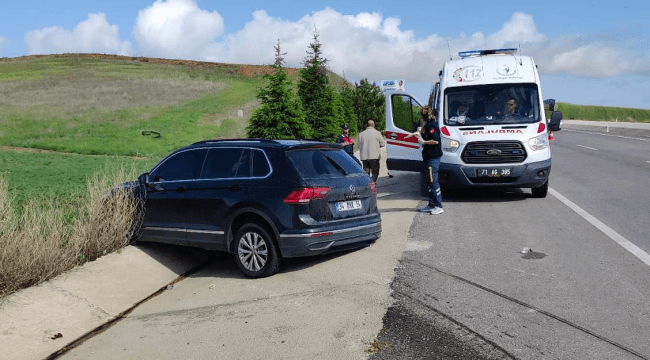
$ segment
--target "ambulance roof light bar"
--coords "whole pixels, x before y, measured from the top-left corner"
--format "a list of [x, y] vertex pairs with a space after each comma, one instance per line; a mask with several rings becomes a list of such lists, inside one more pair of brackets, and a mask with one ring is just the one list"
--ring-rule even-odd
[[473, 50], [460, 52], [458, 53], [461, 58], [465, 58], [467, 57], [487, 55], [498, 54], [509, 54], [514, 55], [517, 51], [517, 49], [513, 48], [507, 48], [505, 49], [482, 50]]

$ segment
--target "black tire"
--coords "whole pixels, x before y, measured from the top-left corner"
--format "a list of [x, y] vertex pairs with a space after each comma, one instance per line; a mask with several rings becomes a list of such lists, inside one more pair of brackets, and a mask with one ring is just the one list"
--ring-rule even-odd
[[236, 233], [234, 243], [233, 250], [235, 261], [241, 272], [248, 277], [255, 278], [267, 277], [275, 274], [279, 271], [280, 265], [280, 260], [278, 256], [278, 252], [271, 237], [265, 228], [255, 223], [250, 223], [242, 226]]
[[544, 198], [547, 196], [548, 190], [548, 185], [549, 187], [548, 180], [541, 186], [536, 188], [531, 188], [532, 194], [533, 197], [538, 198]]

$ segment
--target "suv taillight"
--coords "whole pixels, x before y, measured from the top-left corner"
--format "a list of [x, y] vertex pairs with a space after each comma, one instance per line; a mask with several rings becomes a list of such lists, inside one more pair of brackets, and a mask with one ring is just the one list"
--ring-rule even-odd
[[284, 201], [285, 203], [300, 204], [304, 204], [308, 203], [311, 199], [324, 199], [331, 189], [328, 187], [313, 187], [311, 188], [302, 188], [294, 191], [287, 196]]
[[376, 194], [378, 190], [377, 191], [377, 186], [376, 182], [371, 182], [370, 181], [369, 186], [372, 191], [372, 192]]

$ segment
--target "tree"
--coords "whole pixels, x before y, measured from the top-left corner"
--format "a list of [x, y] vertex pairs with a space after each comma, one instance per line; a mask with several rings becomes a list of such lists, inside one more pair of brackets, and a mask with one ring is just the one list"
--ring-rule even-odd
[[339, 94], [341, 99], [342, 109], [342, 116], [343, 122], [348, 124], [350, 127], [350, 134], [355, 136], [359, 129], [358, 126], [359, 122], [355, 108], [355, 92], [349, 86], [344, 86]]
[[277, 66], [283, 66], [285, 60], [283, 56], [287, 54], [287, 53], [281, 53], [280, 42], [278, 38], [278, 42], [276, 46], [274, 46], [274, 48], [276, 51], [275, 56], [275, 60], [274, 65]]
[[310, 127], [314, 137], [326, 141], [334, 141], [340, 132], [340, 129], [343, 124], [343, 120], [341, 116], [341, 104], [340, 97], [336, 91], [330, 86], [327, 74], [327, 69], [326, 65], [328, 60], [322, 57], [322, 45], [319, 39], [319, 33], [316, 29], [313, 36], [313, 41], [309, 46], [308, 55], [303, 62], [305, 67], [299, 72], [298, 95], [301, 99], [305, 115], [305, 120]]
[[359, 84], [355, 83], [354, 96], [354, 106], [358, 122], [357, 126], [359, 130], [365, 129], [367, 120], [371, 119], [375, 120], [376, 128], [381, 131], [381, 130], [385, 129], [385, 97], [379, 87], [374, 83], [371, 85], [367, 79], [361, 79]]
[[278, 44], [274, 47], [276, 51], [274, 65], [270, 66], [277, 71], [273, 74], [263, 76], [270, 82], [267, 87], [259, 89], [257, 96], [262, 105], [253, 114], [246, 129], [247, 135], [251, 138], [280, 139], [292, 139], [296, 138], [303, 139], [311, 137], [311, 132], [306, 122], [300, 99], [296, 97], [291, 88], [293, 84], [288, 79], [287, 73], [283, 67], [285, 53], [281, 53], [279, 39]]

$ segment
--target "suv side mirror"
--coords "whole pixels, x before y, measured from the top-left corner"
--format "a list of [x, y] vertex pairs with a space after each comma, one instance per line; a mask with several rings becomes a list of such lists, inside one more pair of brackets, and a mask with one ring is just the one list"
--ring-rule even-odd
[[147, 187], [150, 187], [149, 180], [149, 174], [150, 173], [146, 172], [138, 176], [138, 179], [139, 183]]

